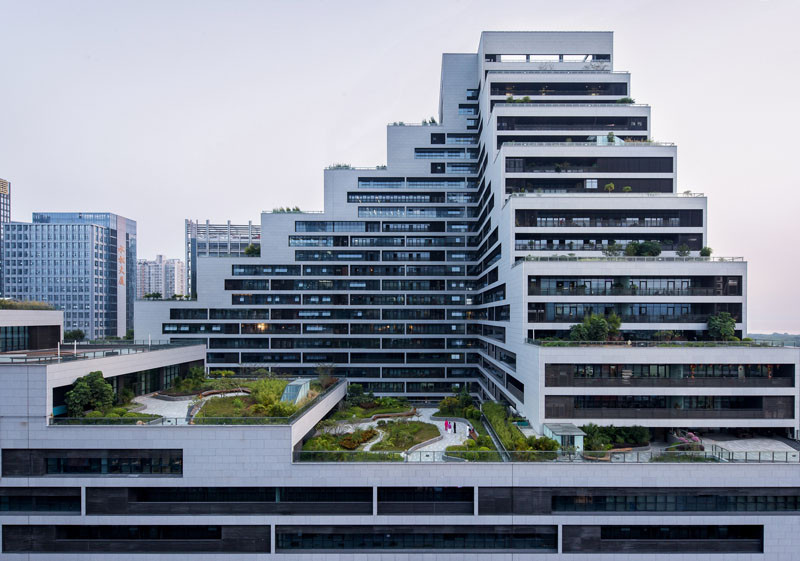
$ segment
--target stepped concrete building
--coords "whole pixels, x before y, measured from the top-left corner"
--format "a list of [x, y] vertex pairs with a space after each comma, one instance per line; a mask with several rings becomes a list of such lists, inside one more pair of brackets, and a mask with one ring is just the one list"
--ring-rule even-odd
[[[800, 546], [800, 446], [797, 442], [798, 348], [712, 340], [707, 319], [729, 312], [737, 335], [746, 334], [746, 264], [740, 259], [707, 257], [706, 198], [679, 194], [675, 146], [650, 142], [650, 108], [630, 103], [629, 74], [613, 71], [612, 33], [483, 33], [477, 53], [444, 55], [439, 124], [389, 126], [386, 168], [326, 170], [324, 213], [262, 213], [260, 256], [198, 254], [195, 302], [136, 302], [136, 337], [205, 344], [206, 366], [249, 374], [264, 366], [301, 380], [320, 363], [333, 363], [338, 380], [292, 417], [196, 417], [192, 403], [139, 397], [162, 411], [150, 422], [132, 425], [127, 418], [63, 418], [55, 388], [73, 380], [81, 361], [0, 355], [0, 448], [0, 520], [3, 559], [133, 560], [147, 553], [162, 559], [380, 559], [504, 560], [524, 558], [594, 560], [602, 553], [617, 559], [794, 559]], [[563, 450], [538, 454], [505, 449], [492, 424], [480, 419], [497, 451], [471, 455], [437, 447], [449, 432], [401, 452], [343, 451], [304, 447], [355, 381], [374, 392], [425, 401], [465, 389], [481, 400], [504, 401], [530, 422], [525, 430], [558, 438]], [[648, 448], [582, 453], [580, 424], [646, 425], [655, 437]], [[205, 350], [199, 345], [157, 350], [140, 343], [141, 359], [113, 356], [103, 376], [115, 378], [146, 368], [195, 363]], [[570, 327], [591, 314], [619, 322], [619, 334], [608, 340], [569, 340]], [[685, 430], [702, 435], [705, 451], [679, 451], [654, 444]], [[102, 368], [87, 357], [83, 371]], [[168, 387], [166, 372], [154, 388]], [[163, 413], [177, 404], [179, 416]], [[456, 419], [460, 431], [472, 421]]]
[[[709, 338], [708, 317], [730, 313], [737, 337], [747, 333], [746, 263], [740, 258], [708, 257], [707, 198], [679, 189], [676, 148], [674, 144], [650, 141], [650, 106], [633, 103], [629, 73], [613, 69], [612, 33], [484, 33], [477, 53], [443, 55], [439, 124], [393, 124], [388, 127], [388, 165], [362, 170], [339, 165], [325, 171], [323, 213], [261, 213], [261, 257], [224, 256], [196, 259], [197, 300], [178, 304], [138, 303], [136, 335], [207, 342], [210, 367], [249, 370], [264, 366], [292, 374], [310, 374], [318, 363], [335, 363], [338, 372], [375, 392], [433, 399], [465, 388], [483, 398], [506, 401], [540, 429], [545, 422], [595, 422], [625, 424], [644, 422], [653, 427], [753, 427], [795, 435], [798, 423], [793, 350], [740, 348], [733, 352], [699, 346]], [[560, 349], [551, 339], [568, 339], [570, 327], [591, 315], [620, 318], [619, 335], [603, 349], [574, 346]]]

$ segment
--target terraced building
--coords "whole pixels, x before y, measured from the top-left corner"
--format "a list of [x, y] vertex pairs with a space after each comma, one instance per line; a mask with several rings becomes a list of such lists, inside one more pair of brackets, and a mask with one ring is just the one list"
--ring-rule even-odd
[[[196, 257], [196, 301], [136, 304], [136, 338], [193, 339], [207, 344], [209, 367], [241, 370], [268, 367], [293, 375], [312, 374], [317, 363], [335, 363], [337, 372], [377, 393], [435, 399], [465, 387], [482, 398], [508, 402], [541, 430], [544, 422], [644, 422], [654, 427], [754, 428], [794, 435], [798, 422], [795, 377], [796, 354], [785, 349], [738, 347], [734, 353], [695, 345], [709, 339], [708, 319], [724, 312], [732, 315], [737, 337], [746, 334], [746, 263], [740, 258], [708, 257], [707, 198], [679, 187], [676, 145], [652, 141], [650, 106], [633, 103], [629, 72], [615, 71], [611, 32], [484, 32], [476, 53], [443, 55], [438, 123], [388, 125], [387, 165], [366, 169], [338, 165], [325, 170], [323, 212], [266, 212], [261, 215], [260, 256]], [[570, 327], [591, 315], [620, 318], [619, 334], [600, 350], [583, 347], [554, 348], [551, 339], [568, 339]]]

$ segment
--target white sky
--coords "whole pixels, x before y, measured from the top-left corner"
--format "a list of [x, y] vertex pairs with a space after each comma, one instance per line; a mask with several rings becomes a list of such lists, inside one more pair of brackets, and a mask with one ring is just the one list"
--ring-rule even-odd
[[260, 222], [260, 210], [285, 205], [321, 210], [323, 167], [336, 161], [365, 166], [385, 163], [385, 124], [392, 121], [416, 122], [437, 113], [440, 64], [442, 52], [475, 52], [481, 30], [611, 30], [615, 32], [615, 68], [632, 72], [632, 97], [653, 106], [653, 138], [679, 144], [679, 188], [709, 195], [710, 243], [718, 256], [745, 256], [749, 261], [749, 316], [751, 332], [800, 332], [798, 245], [800, 240], [798, 149], [800, 2], [791, 0], [691, 1], [416, 1], [390, 2], [148, 1], [0, 1], [0, 176], [13, 182], [13, 219], [29, 221], [32, 211], [113, 211], [138, 221], [139, 257], [182, 256], [184, 218]]

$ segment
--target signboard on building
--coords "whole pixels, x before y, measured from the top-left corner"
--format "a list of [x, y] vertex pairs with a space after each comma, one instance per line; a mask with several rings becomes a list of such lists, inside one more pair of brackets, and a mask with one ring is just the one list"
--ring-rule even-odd
[[117, 216], [116, 231], [117, 229], [117, 261], [116, 265], [117, 273], [117, 336], [121, 337], [125, 337], [127, 324], [126, 323], [127, 301], [126, 295], [127, 285], [127, 259], [126, 242], [127, 226], [125, 218]]

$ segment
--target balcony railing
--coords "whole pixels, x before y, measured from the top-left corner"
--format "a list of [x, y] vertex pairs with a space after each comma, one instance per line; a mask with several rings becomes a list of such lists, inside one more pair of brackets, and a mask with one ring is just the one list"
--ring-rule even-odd
[[[614, 148], [621, 148], [633, 146], [652, 146], [675, 147], [675, 143], [642, 140], [640, 141], [625, 141], [618, 144], [611, 142], [607, 143], [589, 142], [523, 142], [509, 141], [503, 143], [503, 147], [525, 146], [542, 147], [591, 147]], [[574, 170], [567, 168], [562, 170], [565, 172]], [[513, 104], [516, 105], [526, 105], [524, 104]], [[516, 172], [516, 170], [506, 170]]]
[[702, 229], [701, 225], [696, 226], [680, 225], [680, 218], [666, 219], [637, 219], [633, 220], [623, 219], [594, 219], [586, 218], [584, 219], [564, 219], [540, 220], [533, 223], [529, 222], [525, 223], [516, 223], [515, 226], [519, 228], [542, 228], [561, 227], [572, 228], [595, 227], [618, 227], [622, 228], [635, 227], [659, 228], [666, 227], [681, 227]]
[[568, 256], [535, 256], [530, 255], [519, 258], [512, 266], [513, 267], [527, 261], [542, 262], [744, 262], [744, 257], [731, 257], [673, 256], [606, 256], [590, 257]]
[[526, 338], [525, 343], [543, 347], [635, 347], [639, 348], [652, 347], [764, 347], [792, 347], [779, 340], [731, 341], [570, 341], [566, 340], [562, 341], [542, 340]]
[[[512, 125], [498, 126], [498, 132], [519, 131], [548, 131], [567, 130], [596, 131], [601, 130], [605, 132], [609, 129], [624, 131], [637, 131], [642, 132], [647, 130], [647, 127], [639, 125], [611, 124], [594, 123], [592, 124], [561, 124], [523, 125]], [[584, 144], [582, 143], [567, 143], [570, 144]], [[508, 142], [515, 144], [514, 140]], [[521, 105], [515, 103], [509, 105]]]
[[194, 426], [211, 425], [215, 426], [224, 425], [235, 425], [239, 426], [246, 425], [287, 425], [294, 421], [294, 417], [210, 417], [196, 418], [190, 421], [183, 417], [160, 417], [152, 420], [122, 417], [118, 418], [94, 417], [54, 417], [49, 420], [50, 426], [70, 426], [74, 425], [85, 426], [95, 426], [99, 425], [106, 426], [135, 425], [152, 427], [196, 425]]
[[0, 354], [0, 364], [48, 364], [135, 354], [203, 344], [195, 341], [185, 341], [177, 340], [173, 342], [162, 340], [154, 341], [111, 340], [109, 341], [97, 341], [78, 343], [67, 342], [61, 344], [60, 349], [56, 348], [31, 351], [11, 352], [4, 354]]
[[720, 290], [712, 288], [704, 288], [700, 287], [685, 289], [638, 288], [614, 288], [610, 289], [598, 288], [588, 288], [562, 289], [528, 289], [528, 295], [533, 296], [649, 296], [741, 296], [741, 294], [725, 294]]
[[696, 387], [730, 387], [753, 388], [765, 388], [774, 387], [779, 388], [794, 387], [794, 377], [775, 377], [771, 378], [761, 377], [705, 377], [663, 378], [651, 377], [583, 378], [568, 376], [547, 374], [545, 378], [545, 386], [550, 387], [683, 387], [687, 388]]
[[665, 193], [649, 192], [615, 192], [617, 193], [577, 191], [564, 189], [563, 190], [537, 191], [533, 187], [524, 192], [516, 191], [511, 193], [507, 193], [508, 198], [504, 201], [504, 207], [511, 197], [563, 197], [567, 194], [579, 193], [581, 197], [600, 197], [604, 198], [615, 197], [624, 197], [628, 198], [633, 197], [692, 197], [703, 198], [707, 195], [703, 193], [698, 193], [687, 191], [680, 193], [675, 193], [669, 192]]
[[334, 462], [377, 463], [386, 462], [412, 464], [440, 464], [443, 470], [451, 470], [453, 462], [490, 462], [539, 463], [601, 466], [627, 464], [647, 464], [652, 462], [681, 464], [686, 463], [800, 463], [800, 451], [762, 451], [734, 452], [715, 446], [712, 450], [695, 452], [654, 449], [646, 451], [616, 452], [595, 452], [591, 451], [577, 452], [560, 451], [552, 452], [528, 451], [523, 452], [511, 451], [507, 452], [507, 458], [496, 451], [376, 452], [348, 451], [293, 451], [293, 461], [297, 463], [323, 463]]
[[[707, 323], [710, 314], [677, 314], [673, 315], [665, 314], [643, 314], [639, 315], [618, 315], [623, 323]], [[567, 323], [574, 324], [582, 321], [586, 316], [579, 314], [555, 314], [550, 317], [532, 312], [528, 313], [528, 322], [533, 323]], [[734, 320], [738, 323], [742, 320], [734, 316]]]
[[782, 411], [759, 409], [685, 409], [651, 408], [576, 408], [563, 411], [549, 411], [546, 405], [545, 417], [553, 421], [561, 419], [661, 419], [724, 420], [759, 419], [783, 419], [792, 422], [793, 415], [791, 411]]
[[[608, 245], [601, 243], [583, 243], [577, 242], [561, 244], [545, 243], [533, 243], [526, 241], [525, 242], [515, 241], [515, 251], [602, 251], [608, 249]], [[663, 251], [673, 251], [674, 249], [672, 245], [662, 244]], [[624, 245], [620, 246], [624, 249]]]

